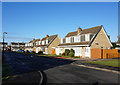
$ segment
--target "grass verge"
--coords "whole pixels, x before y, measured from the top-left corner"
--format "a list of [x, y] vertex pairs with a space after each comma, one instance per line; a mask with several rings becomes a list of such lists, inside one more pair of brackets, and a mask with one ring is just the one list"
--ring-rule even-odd
[[94, 61], [86, 61], [86, 63], [96, 64], [103, 65], [116, 67], [120, 67], [120, 60], [118, 59], [112, 59], [110, 60], [106, 60]]
[[2, 79], [8, 79], [9, 78], [12, 73], [13, 75], [13, 70], [12, 69], [7, 63], [3, 63], [2, 66]]

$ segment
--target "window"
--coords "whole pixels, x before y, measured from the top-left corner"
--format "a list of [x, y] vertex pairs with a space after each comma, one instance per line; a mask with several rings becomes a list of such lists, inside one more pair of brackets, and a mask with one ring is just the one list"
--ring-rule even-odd
[[43, 40], [42, 43], [43, 46], [45, 44]]
[[95, 34], [90, 34], [90, 41], [94, 35]]
[[70, 39], [70, 43], [73, 43], [74, 41], [74, 37], [71, 37]]
[[46, 40], [46, 44], [48, 44], [48, 40]]
[[85, 35], [82, 35], [81, 37], [81, 41], [85, 41]]
[[63, 42], [64, 44], [66, 41], [64, 37]]
[[61, 38], [61, 43], [63, 43], [63, 38]]

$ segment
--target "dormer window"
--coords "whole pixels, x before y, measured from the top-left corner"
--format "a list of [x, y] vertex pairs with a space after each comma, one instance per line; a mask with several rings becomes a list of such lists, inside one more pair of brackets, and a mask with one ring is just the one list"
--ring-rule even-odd
[[46, 44], [48, 44], [48, 40], [46, 40]]
[[94, 35], [95, 34], [90, 34], [90, 41]]
[[63, 39], [63, 43], [66, 43], [66, 39], [64, 37]]
[[81, 41], [85, 41], [85, 35], [81, 35]]

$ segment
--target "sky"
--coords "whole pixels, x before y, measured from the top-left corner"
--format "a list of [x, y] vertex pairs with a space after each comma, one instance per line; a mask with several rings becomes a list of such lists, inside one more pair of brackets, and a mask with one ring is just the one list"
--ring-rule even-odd
[[8, 42], [14, 41], [15, 42], [28, 42], [34, 38], [36, 39], [40, 38], [41, 39], [47, 35], [53, 35], [58, 34], [60, 38], [64, 38], [65, 36], [68, 32], [77, 31], [78, 27], [80, 27], [83, 29], [85, 29], [101, 25], [103, 25], [108, 35], [110, 35], [110, 38], [112, 42], [114, 42], [118, 40], [117, 38], [118, 34], [118, 3], [116, 2], [3, 2], [2, 5], [2, 32], [6, 32], [9, 33], [5, 35], [5, 41]]

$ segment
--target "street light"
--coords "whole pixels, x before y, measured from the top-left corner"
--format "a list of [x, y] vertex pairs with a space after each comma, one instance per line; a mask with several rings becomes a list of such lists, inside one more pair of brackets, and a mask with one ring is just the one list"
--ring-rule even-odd
[[3, 32], [3, 47], [2, 56], [4, 56], [4, 35], [8, 33], [7, 32]]

